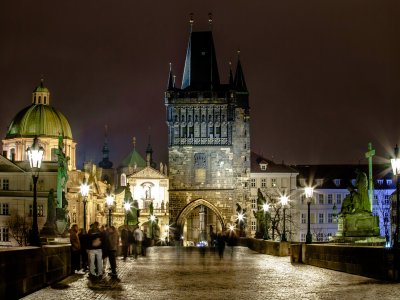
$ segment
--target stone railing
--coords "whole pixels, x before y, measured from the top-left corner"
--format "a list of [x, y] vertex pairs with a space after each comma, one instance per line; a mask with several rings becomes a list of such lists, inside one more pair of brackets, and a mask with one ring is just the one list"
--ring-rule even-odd
[[240, 244], [260, 253], [265, 254], [276, 256], [289, 256], [290, 254], [290, 246], [291, 246], [289, 242], [278, 242], [269, 240], [265, 240], [252, 238], [247, 238], [245, 239], [241, 239]]
[[291, 261], [344, 272], [382, 280], [400, 281], [399, 270], [400, 272], [400, 249], [390, 249], [382, 247], [370, 246], [364, 246], [332, 244], [299, 244], [292, 244]]
[[0, 250], [0, 299], [18, 299], [43, 287], [55, 283], [70, 274], [70, 245], [46, 245], [41, 248], [35, 247], [9, 248]]

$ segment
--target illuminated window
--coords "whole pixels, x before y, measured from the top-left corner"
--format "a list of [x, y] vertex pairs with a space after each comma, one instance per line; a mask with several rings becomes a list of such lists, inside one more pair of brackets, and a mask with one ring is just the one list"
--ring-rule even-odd
[[262, 179], [261, 180], [261, 187], [264, 188], [266, 187], [266, 179], [264, 178]]
[[341, 205], [342, 201], [342, 195], [340, 194], [336, 194], [336, 203], [337, 205]]
[[[37, 213], [38, 217], [43, 217], [44, 215], [44, 206], [42, 205], [37, 205]], [[33, 216], [33, 205], [29, 205], [29, 216]]]
[[324, 214], [323, 213], [319, 213], [319, 224], [325, 223], [324, 222]]
[[126, 176], [123, 172], [123, 174], [121, 174], [121, 186], [126, 186]]
[[318, 200], [319, 204], [324, 204], [324, 194], [319, 194], [318, 196]]
[[272, 178], [271, 181], [271, 185], [272, 187], [276, 187], [277, 185], [277, 179], [276, 178]]
[[3, 242], [8, 242], [9, 240], [9, 228], [7, 227], [1, 227], [0, 230], [0, 241]]
[[256, 222], [257, 221], [253, 220], [251, 222], [251, 231], [256, 231]]
[[253, 178], [251, 180], [251, 187], [256, 187], [256, 180], [257, 179]]

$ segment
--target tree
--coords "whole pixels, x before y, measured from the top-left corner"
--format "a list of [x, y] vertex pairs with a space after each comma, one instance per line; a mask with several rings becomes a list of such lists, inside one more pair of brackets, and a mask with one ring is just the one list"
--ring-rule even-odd
[[15, 239], [19, 246], [24, 246], [28, 245], [29, 231], [31, 227], [31, 218], [28, 218], [24, 216], [19, 215], [16, 211], [14, 214], [13, 212], [7, 222], [11, 236]]
[[[269, 204], [269, 211], [268, 215], [269, 219], [268, 222], [270, 226], [268, 230], [270, 233], [271, 239], [274, 240], [282, 235], [283, 225], [283, 208], [280, 201], [280, 197], [284, 194], [277, 188], [272, 188], [268, 189], [264, 189], [264, 194], [259, 188], [258, 200], [262, 201], [261, 206], [257, 208], [262, 211], [262, 204], [266, 203]], [[294, 201], [289, 201], [286, 207], [286, 212], [290, 211], [285, 215], [286, 232], [291, 236], [295, 224], [293, 220], [295, 216], [292, 215], [291, 210], [294, 206]]]

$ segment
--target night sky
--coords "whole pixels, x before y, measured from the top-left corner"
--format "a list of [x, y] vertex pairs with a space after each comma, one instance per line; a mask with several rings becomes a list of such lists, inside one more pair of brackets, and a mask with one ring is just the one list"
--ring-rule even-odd
[[0, 2], [0, 136], [4, 137], [9, 124], [17, 112], [31, 103], [31, 94], [43, 74], [51, 95], [51, 104], [62, 112], [69, 120], [74, 137], [78, 144], [78, 169], [84, 160], [100, 161], [104, 135], [104, 125], [108, 124], [111, 161], [117, 166], [132, 148], [132, 137], [136, 136], [138, 149], [144, 154], [150, 134], [156, 160], [167, 161], [167, 131], [164, 98], [170, 61], [180, 86], [189, 31], [189, 14], [194, 13], [194, 31], [208, 30], [208, 12], [213, 14], [213, 33], [219, 67], [221, 82], [227, 84], [229, 60], [236, 66], [237, 49], [242, 50], [240, 55], [250, 96], [252, 149], [270, 159], [291, 164], [324, 163], [365, 163], [364, 153], [370, 140], [376, 149], [379, 162], [390, 156], [396, 143], [400, 143], [400, 11], [400, 2], [379, 0], [281, 1], [260, 0], [256, 1], [138, 1], [134, 0], [34, 1], [5, 0]]

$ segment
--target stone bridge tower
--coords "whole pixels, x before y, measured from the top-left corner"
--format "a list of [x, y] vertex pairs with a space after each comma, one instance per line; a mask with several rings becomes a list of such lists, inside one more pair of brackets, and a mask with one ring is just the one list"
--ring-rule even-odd
[[230, 69], [229, 83], [224, 84], [220, 82], [212, 31], [196, 32], [190, 31], [181, 88], [175, 87], [175, 77], [170, 69], [167, 91], [165, 93], [165, 100], [168, 130], [169, 156], [170, 199], [169, 208], [171, 222], [182, 226], [184, 239], [194, 241], [209, 240], [210, 233], [225, 230], [227, 225], [236, 223], [236, 203], [247, 209], [247, 214], [251, 211], [249, 199], [250, 153], [250, 121], [248, 93], [239, 56], [234, 78]]

